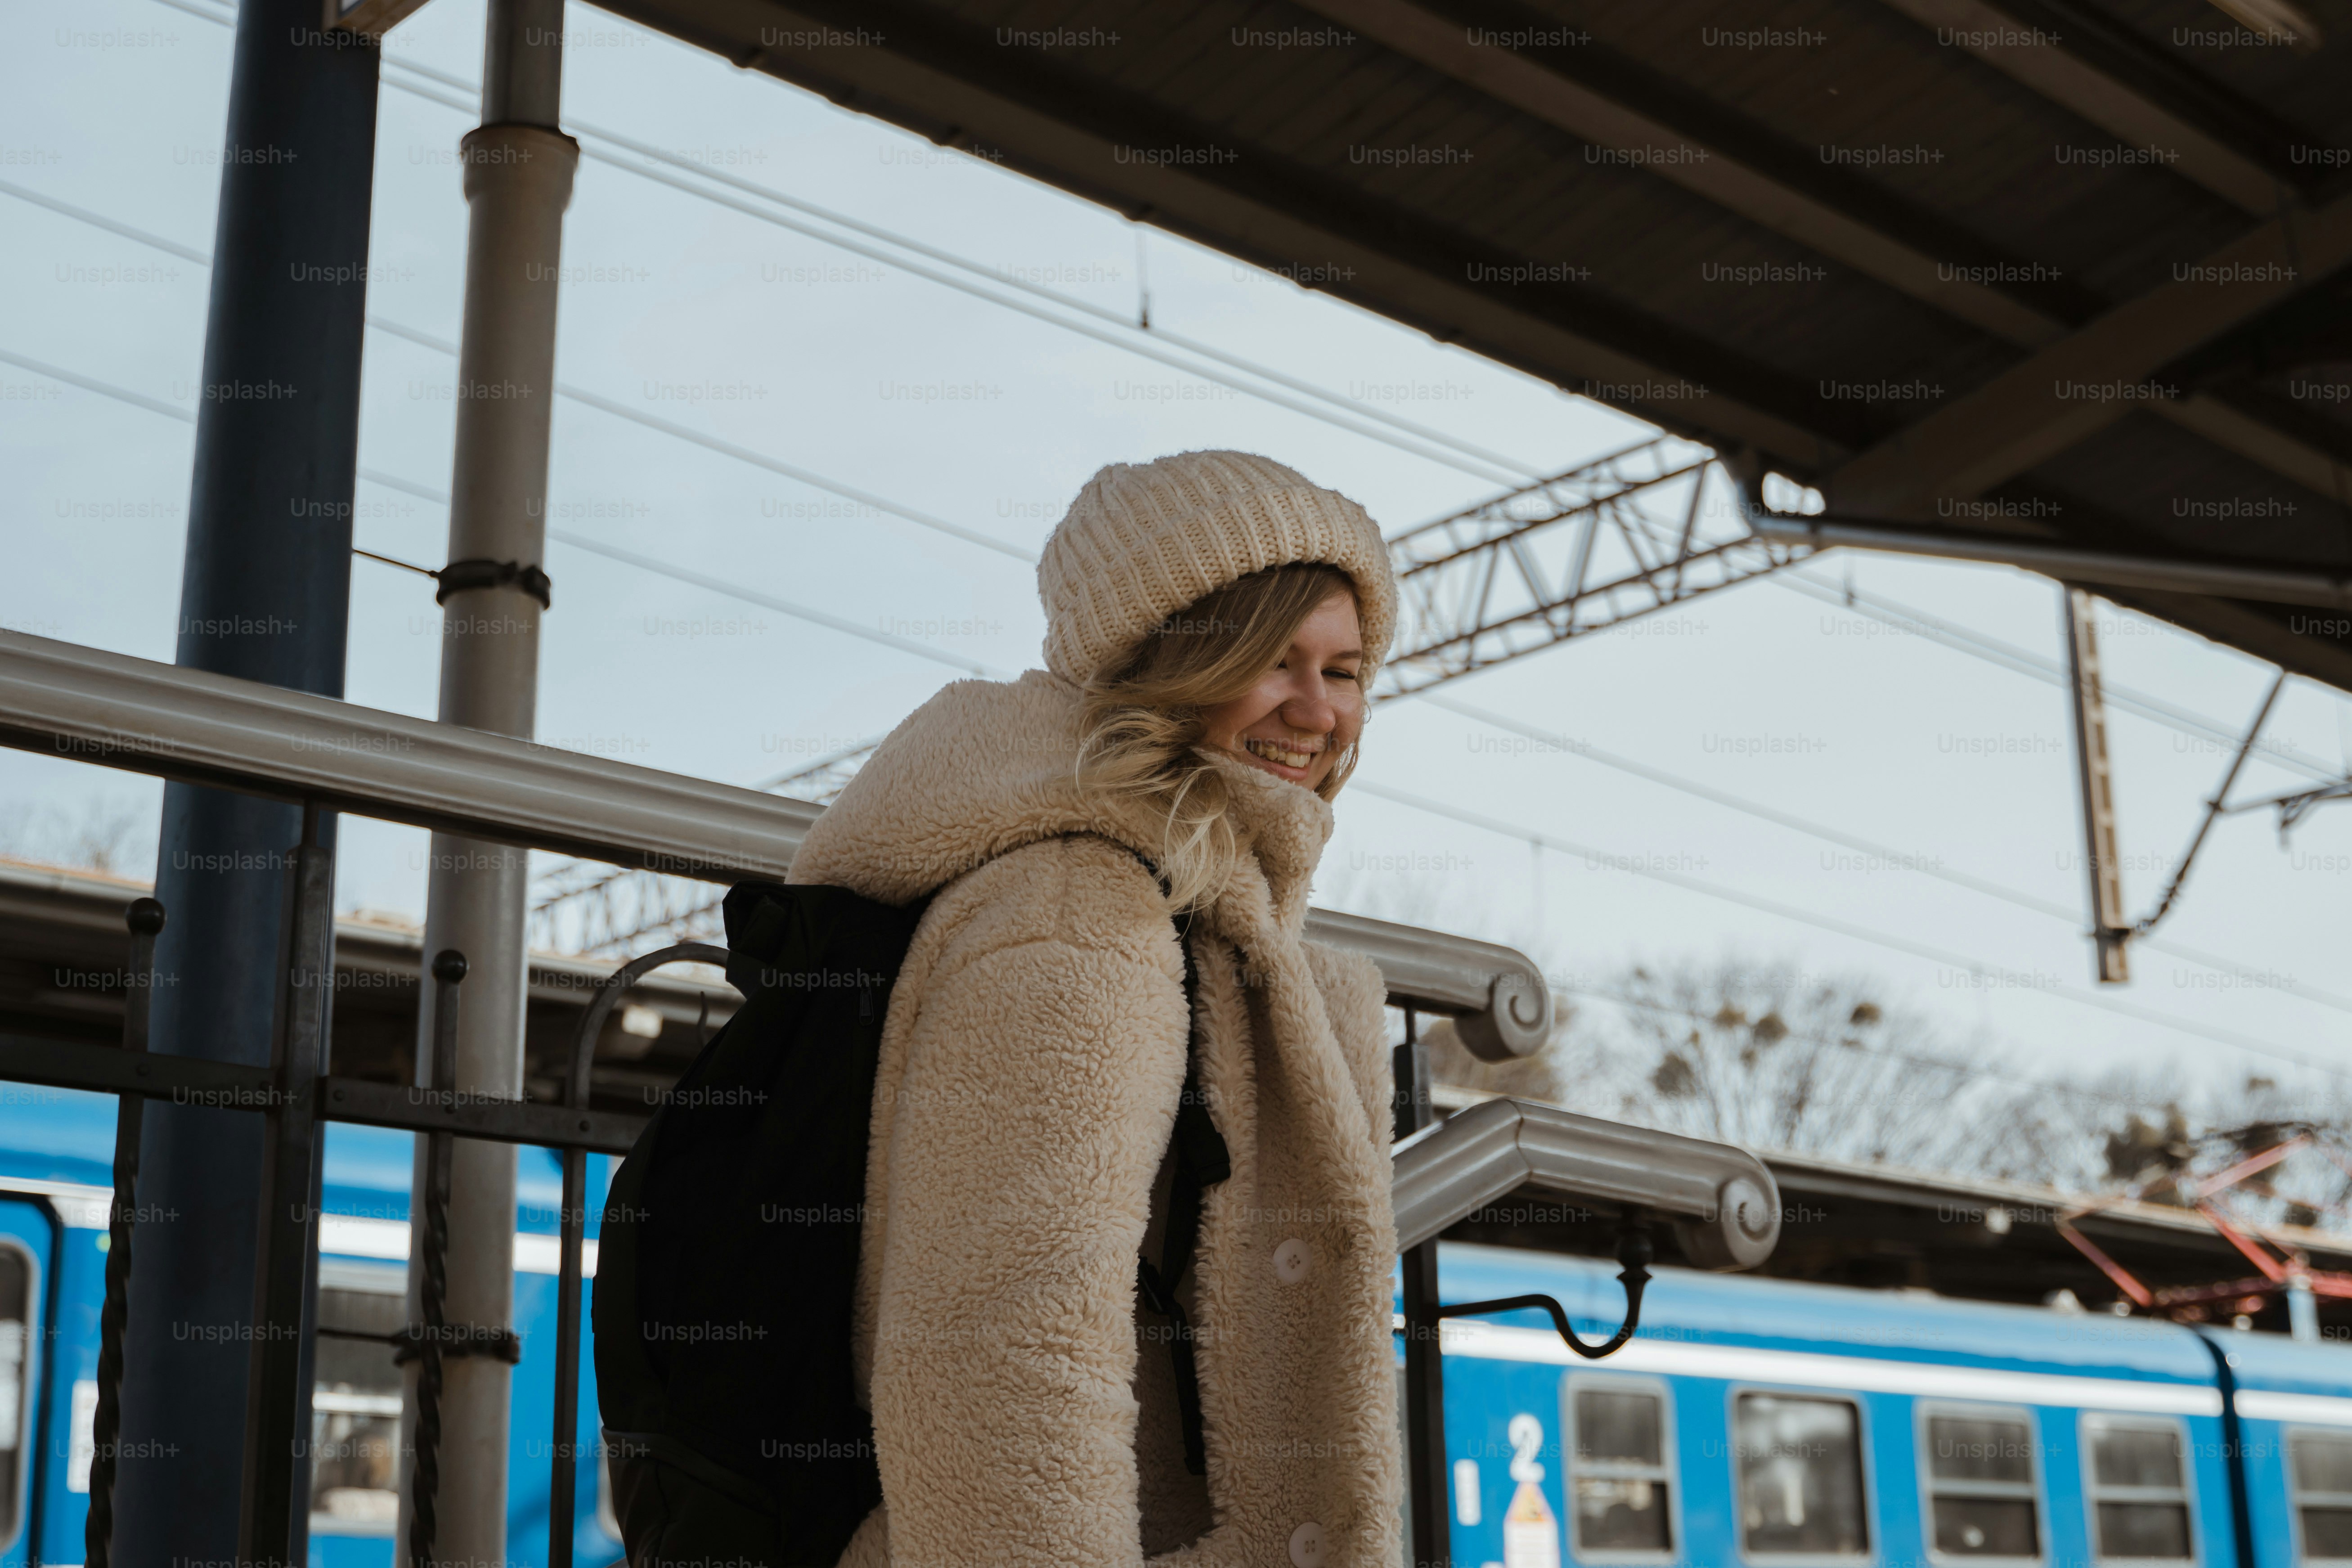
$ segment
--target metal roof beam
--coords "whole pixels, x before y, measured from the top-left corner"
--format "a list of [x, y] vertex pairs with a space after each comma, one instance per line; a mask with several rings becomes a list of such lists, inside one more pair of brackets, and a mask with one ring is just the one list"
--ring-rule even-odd
[[2095, 548], [2043, 539], [1900, 527], [1822, 514], [1799, 515], [1751, 510], [1748, 523], [1760, 539], [1817, 549], [1851, 548], [2015, 565], [2064, 582], [2186, 591], [2228, 598], [2352, 609], [2352, 574]]
[[[1584, 45], [1503, 48], [1475, 45], [1462, 20], [1410, 0], [1299, 0], [1307, 8], [1364, 34], [1388, 48], [1591, 143], [1627, 152], [1672, 153], [1639, 165], [1643, 171], [2011, 343], [2035, 348], [2064, 336], [2072, 323], [2052, 309], [2049, 289], [2014, 290], [1970, 280], [1967, 274], [2012, 259], [1926, 215], [1904, 212], [1898, 225], [1885, 221], [1902, 204], [1885, 194], [1861, 192], [1833, 172], [1804, 172], [1802, 150], [1781, 146], [1760, 127], [1696, 126], [1692, 113], [1632, 105], [1627, 83], [1639, 69]], [[1541, 27], [1527, 15], [1480, 4], [1480, 20]], [[1896, 226], [1912, 231], [1906, 238], [1887, 232]]]
[[[2182, 278], [2118, 307], [1832, 471], [1823, 485], [1832, 507], [1843, 512], [1921, 521], [1930, 517], [1937, 500], [1968, 500], [2067, 449], [2139, 407], [2159, 412], [2173, 396], [2147, 379], [2190, 350], [2270, 310], [2352, 261], [2352, 196], [2314, 211], [2294, 208], [2206, 257]], [[2216, 438], [2229, 436], [2229, 424], [2215, 416], [2208, 425]]]
[[[1716, 126], [1713, 137], [1694, 124], [1692, 115], [1630, 106], [1632, 71], [1594, 47], [1565, 46], [1505, 49], [1474, 45], [1459, 18], [1411, 0], [1299, 0], [1306, 7], [1580, 139], [1621, 150], [1675, 148], [1682, 154], [1643, 165], [1651, 174], [2021, 349], [2040, 349], [2063, 339], [2075, 325], [2049, 289], [2011, 289], [1969, 281], [1966, 273], [2000, 261], [1979, 239], [1959, 233], [1927, 234], [1944, 226], [1925, 215], [1905, 214], [1899, 225], [1888, 225], [1895, 199], [1803, 168], [1805, 160], [1759, 127]], [[2245, 413], [2202, 395], [2153, 410], [2186, 429], [2327, 497], [2343, 489], [2333, 458]], [[1979, 0], [1887, 0], [1944, 26], [1938, 6], [1958, 15]], [[1504, 27], [1526, 17], [1506, 0], [1476, 0], [1481, 17]], [[2263, 175], [2273, 200], [2258, 210], [2268, 215], [2284, 192]], [[2096, 75], [2071, 60], [2067, 70]], [[2197, 134], [2167, 119], [2184, 136]]]
[[[2171, 170], [2256, 216], [2269, 217], [2294, 198], [2294, 187], [2273, 164], [2274, 148], [2257, 154], [2252, 144], [2274, 142], [2281, 133], [2256, 109], [2229, 100], [2221, 89], [2147, 47], [2130, 44], [2063, 4], [2048, 5], [2050, 26], [2043, 26], [2041, 7], [2000, 8], [1985, 0], [1884, 0], [1885, 4], [2026, 86], [2051, 102], [2134, 145], [2163, 147], [2179, 153]], [[2085, 57], [2085, 47], [2095, 44], [2103, 63]]]

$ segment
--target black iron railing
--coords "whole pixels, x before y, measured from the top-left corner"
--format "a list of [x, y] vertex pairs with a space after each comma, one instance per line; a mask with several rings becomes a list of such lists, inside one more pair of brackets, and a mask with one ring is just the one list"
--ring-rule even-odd
[[265, 1119], [266, 1149], [256, 1275], [257, 1321], [273, 1331], [254, 1335], [244, 1425], [239, 1561], [279, 1564], [303, 1561], [309, 1526], [310, 1390], [304, 1380], [306, 1342], [315, 1325], [317, 1223], [325, 1122], [339, 1121], [404, 1129], [428, 1137], [427, 1186], [421, 1215], [420, 1321], [394, 1336], [401, 1358], [420, 1361], [417, 1437], [410, 1466], [410, 1563], [427, 1568], [434, 1561], [440, 1436], [437, 1405], [445, 1357], [459, 1353], [518, 1357], [520, 1344], [509, 1329], [446, 1322], [443, 1270], [451, 1151], [457, 1136], [551, 1146], [564, 1164], [559, 1342], [551, 1452], [551, 1563], [569, 1563], [578, 1455], [580, 1311], [583, 1292], [585, 1154], [625, 1152], [646, 1119], [588, 1110], [586, 1091], [596, 1033], [618, 994], [656, 963], [724, 954], [720, 949], [672, 950], [630, 965], [604, 983], [576, 1045], [562, 1106], [484, 1100], [455, 1091], [457, 993], [467, 971], [462, 954], [445, 950], [431, 965], [438, 994], [428, 1087], [410, 1089], [327, 1074], [327, 1000], [331, 994], [331, 854], [319, 841], [319, 809], [311, 807], [292, 864], [292, 918], [281, 958], [272, 1064], [268, 1068], [149, 1054], [145, 1049], [156, 938], [167, 916], [158, 900], [142, 897], [129, 905], [130, 982], [121, 1048], [0, 1037], [0, 1079], [118, 1095], [119, 1108], [85, 1547], [88, 1568], [110, 1568], [123, 1357], [144, 1103], [151, 1097], [253, 1112]]

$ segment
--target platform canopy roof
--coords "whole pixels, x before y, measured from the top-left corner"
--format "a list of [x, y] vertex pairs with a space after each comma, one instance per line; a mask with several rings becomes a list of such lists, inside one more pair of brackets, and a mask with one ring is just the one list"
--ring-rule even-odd
[[[2284, 18], [2260, 33], [2201, 0], [1641, 0], [1641, 4], [1422, 0], [598, 0], [615, 13], [1342, 298], [1820, 489], [1833, 512], [1919, 527], [2008, 532], [2147, 555], [2352, 572], [2352, 7], [2340, 0], [2229, 0], [2239, 15]], [[2109, 596], [2340, 687], [2352, 687], [2352, 607], [2117, 588]]]

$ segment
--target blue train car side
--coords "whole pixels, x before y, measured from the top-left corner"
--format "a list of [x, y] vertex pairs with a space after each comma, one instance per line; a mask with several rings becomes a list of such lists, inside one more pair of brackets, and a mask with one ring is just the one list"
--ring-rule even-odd
[[[2352, 1351], [2240, 1331], [1664, 1269], [1649, 1289], [1640, 1337], [1605, 1363], [1578, 1361], [1535, 1312], [1448, 1323], [1445, 1365], [1451, 1525], [1456, 1562], [1524, 1568], [1559, 1563], [1825, 1568], [1829, 1565], [2235, 1565], [2256, 1568], [2352, 1561]], [[1612, 1325], [1622, 1308], [1613, 1267], [1592, 1260], [1452, 1245], [1442, 1251], [1447, 1300], [1552, 1293], [1582, 1325]]]
[[2248, 1488], [2252, 1531], [2264, 1548], [2264, 1565], [2294, 1560], [2315, 1563], [2352, 1560], [2352, 1405], [2332, 1357], [2315, 1359], [2308, 1347], [2268, 1337], [2231, 1336], [2231, 1374]]
[[[1448, 1324], [1446, 1419], [1454, 1557], [1467, 1568], [1543, 1568], [1568, 1563], [1669, 1568], [2278, 1568], [2352, 1563], [2352, 1350], [2263, 1335], [1759, 1279], [1663, 1269], [1649, 1290], [1641, 1336], [1606, 1363], [1579, 1362], [1535, 1312]], [[114, 1110], [110, 1100], [10, 1086], [0, 1091], [0, 1567], [81, 1562]], [[322, 1568], [390, 1568], [400, 1378], [382, 1343], [329, 1335], [318, 1346], [311, 1559]], [[408, 1135], [341, 1125], [330, 1131], [321, 1238], [320, 1320], [324, 1328], [381, 1332], [403, 1322], [412, 1142]], [[552, 1391], [556, 1163], [543, 1150], [520, 1152], [515, 1324], [524, 1339], [510, 1427], [509, 1561], [544, 1563]], [[1446, 1245], [1444, 1290], [1454, 1301], [1548, 1292], [1589, 1328], [1613, 1327], [1622, 1305], [1612, 1264], [1528, 1251]], [[597, 1466], [582, 1464], [577, 1563], [607, 1564], [618, 1554]], [[586, 1365], [577, 1443], [594, 1452], [594, 1386]], [[591, 1161], [592, 1215], [611, 1163]]]
[[[0, 1089], [0, 1568], [82, 1562], [115, 1109], [110, 1098], [9, 1085]], [[320, 1568], [391, 1568], [400, 1375], [386, 1344], [327, 1335], [318, 1343], [310, 1561]], [[323, 1328], [382, 1332], [404, 1322], [412, 1137], [404, 1133], [335, 1124], [329, 1131], [320, 1228], [320, 1321]], [[545, 1150], [519, 1151], [514, 1324], [523, 1340], [510, 1419], [509, 1560], [520, 1568], [546, 1562], [552, 1409], [558, 1164]], [[619, 1556], [597, 1464], [582, 1460], [576, 1562], [603, 1564]], [[583, 1364], [581, 1426], [572, 1439], [592, 1456], [596, 1436], [593, 1365]], [[590, 1159], [590, 1237], [611, 1161]], [[126, 1451], [126, 1468], [147, 1457]]]

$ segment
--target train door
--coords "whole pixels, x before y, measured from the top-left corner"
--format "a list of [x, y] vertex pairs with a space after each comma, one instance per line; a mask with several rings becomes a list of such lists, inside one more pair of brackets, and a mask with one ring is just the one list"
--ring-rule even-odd
[[1447, 1357], [1445, 1417], [1453, 1557], [1462, 1568], [1563, 1568], [1562, 1523], [1569, 1507], [1563, 1443], [1562, 1368], [1543, 1363], [1453, 1356]]
[[16, 1568], [31, 1561], [41, 1426], [38, 1419], [47, 1388], [47, 1300], [55, 1232], [49, 1213], [33, 1202], [0, 1198], [0, 1568]]

